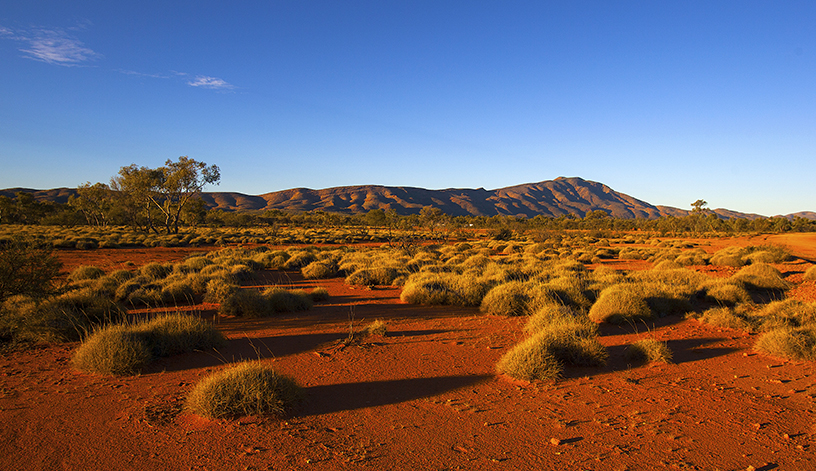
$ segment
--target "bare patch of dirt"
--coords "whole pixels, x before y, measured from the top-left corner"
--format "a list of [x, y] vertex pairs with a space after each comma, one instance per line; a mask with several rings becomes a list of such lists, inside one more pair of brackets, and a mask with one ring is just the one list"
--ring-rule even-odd
[[[602, 368], [569, 368], [560, 381], [527, 383], [502, 379], [493, 372], [499, 357], [522, 338], [523, 319], [484, 316], [474, 308], [427, 307], [401, 304], [397, 288], [350, 288], [341, 279], [309, 281], [295, 273], [271, 271], [255, 282], [300, 288], [327, 287], [331, 297], [307, 312], [265, 319], [215, 318], [230, 343], [218, 352], [198, 352], [162, 359], [141, 375], [121, 378], [90, 375], [71, 370], [70, 357], [77, 344], [65, 344], [7, 353], [0, 361], [0, 469], [121, 469], [590, 469], [813, 469], [816, 465], [813, 443], [816, 438], [814, 364], [769, 358], [752, 352], [756, 336], [740, 331], [712, 327], [675, 316], [636, 326], [602, 326], [601, 340], [610, 352], [610, 363]], [[250, 417], [228, 420], [206, 420], [182, 410], [183, 398], [199, 379], [236, 361], [261, 358], [303, 385], [306, 398], [285, 418]], [[647, 335], [667, 342], [674, 354], [673, 364], [629, 365], [625, 346]], [[111, 262], [82, 262], [107, 267], [129, 260], [139, 263], [182, 254], [149, 248], [141, 259], [120, 249], [111, 253]], [[358, 344], [345, 343], [350, 330], [379, 318], [387, 323], [388, 335], [369, 337]], [[810, 263], [780, 264], [787, 277], [800, 276]], [[811, 281], [789, 294], [812, 301], [814, 289]], [[197, 312], [214, 317], [210, 306], [195, 306]], [[711, 276], [726, 275], [714, 269]]]

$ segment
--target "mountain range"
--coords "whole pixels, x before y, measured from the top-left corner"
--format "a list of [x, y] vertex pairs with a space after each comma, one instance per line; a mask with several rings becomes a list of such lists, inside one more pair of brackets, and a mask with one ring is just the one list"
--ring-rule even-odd
[[[592, 211], [601, 210], [616, 218], [641, 218], [654, 219], [663, 216], [686, 216], [690, 211], [668, 206], [657, 206], [616, 191], [603, 184], [576, 177], [560, 177], [553, 180], [525, 184], [492, 190], [479, 189], [449, 189], [433, 190], [411, 187], [393, 187], [376, 185], [348, 186], [323, 189], [294, 188], [255, 196], [232, 192], [206, 192], [201, 195], [208, 209], [218, 209], [228, 211], [265, 211], [269, 210], [298, 211], [319, 210], [350, 214], [364, 213], [374, 209], [393, 210], [402, 215], [417, 213], [425, 206], [435, 207], [447, 214], [455, 216], [465, 215], [486, 216], [502, 215], [532, 217], [539, 215], [556, 217], [569, 214], [583, 216]], [[12, 198], [19, 191], [32, 193], [37, 200], [65, 203], [71, 195], [77, 194], [75, 189], [63, 188], [48, 190], [35, 190], [20, 188], [0, 190], [0, 194]], [[723, 218], [739, 218], [756, 219], [764, 216], [718, 208], [711, 211]], [[792, 219], [797, 216], [816, 219], [815, 212], [802, 212], [784, 216]]]

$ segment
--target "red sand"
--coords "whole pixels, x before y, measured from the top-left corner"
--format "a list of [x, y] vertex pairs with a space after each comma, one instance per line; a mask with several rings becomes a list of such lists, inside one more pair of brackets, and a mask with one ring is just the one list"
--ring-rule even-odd
[[[610, 363], [604, 368], [568, 368], [566, 378], [555, 382], [522, 383], [495, 376], [494, 365], [504, 352], [521, 339], [523, 319], [483, 316], [475, 309], [401, 305], [397, 289], [352, 289], [339, 280], [309, 282], [292, 273], [268, 272], [266, 283], [281, 283], [293, 287], [327, 286], [332, 297], [305, 313], [258, 320], [220, 318], [217, 325], [231, 340], [220, 352], [199, 352], [163, 359], [142, 375], [120, 378], [83, 374], [70, 369], [70, 357], [77, 344], [56, 345], [5, 354], [0, 363], [0, 469], [198, 469], [218, 470], [255, 469], [749, 469], [803, 470], [816, 468], [813, 441], [816, 436], [814, 364], [773, 359], [752, 352], [756, 336], [671, 317], [638, 328], [603, 326], [601, 341], [609, 348]], [[284, 419], [249, 417], [233, 420], [204, 420], [181, 410], [184, 396], [199, 379], [236, 360], [261, 358], [293, 377], [305, 388], [305, 400]], [[647, 335], [667, 341], [674, 354], [673, 364], [627, 365], [623, 352], [626, 345]], [[141, 265], [155, 256], [162, 260], [185, 256], [176, 249], [144, 249], [143, 257], [122, 249], [111, 251], [108, 264], [90, 260], [102, 251], [79, 252], [82, 263], [114, 268], [127, 259]], [[341, 346], [352, 322], [358, 326], [379, 318], [387, 322], [389, 333], [358, 346]], [[815, 283], [806, 281], [792, 295], [814, 301]], [[810, 263], [781, 264], [790, 277], [800, 276]], [[804, 254], [814, 246], [811, 237], [791, 248]], [[67, 261], [75, 253], [60, 252]]]

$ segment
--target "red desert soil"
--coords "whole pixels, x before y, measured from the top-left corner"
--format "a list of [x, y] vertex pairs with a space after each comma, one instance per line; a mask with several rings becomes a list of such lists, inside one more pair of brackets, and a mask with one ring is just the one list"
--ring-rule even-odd
[[[64, 344], [8, 353], [0, 361], [0, 469], [193, 469], [200, 470], [269, 469], [725, 469], [816, 470], [814, 364], [769, 358], [752, 352], [756, 336], [672, 317], [639, 328], [602, 326], [602, 341], [610, 351], [610, 364], [603, 368], [568, 368], [566, 378], [555, 382], [520, 383], [495, 376], [494, 364], [522, 335], [523, 319], [483, 316], [474, 308], [427, 307], [401, 304], [398, 289], [350, 289], [341, 279], [317, 282], [303, 281], [297, 273], [267, 272], [262, 284], [279, 283], [293, 287], [326, 286], [332, 297], [305, 313], [258, 320], [218, 318], [218, 326], [231, 340], [219, 353], [199, 352], [163, 359], [142, 375], [119, 378], [78, 373], [70, 368], [70, 357], [77, 344]], [[182, 411], [183, 398], [198, 380], [234, 361], [260, 358], [296, 379], [305, 389], [305, 400], [286, 418], [247, 417], [233, 420], [206, 420]], [[648, 335], [667, 341], [674, 354], [674, 364], [628, 365], [623, 354], [626, 345]], [[115, 268], [128, 259], [140, 265], [154, 258], [184, 257], [177, 249], [145, 250], [139, 255], [121, 249], [108, 252], [109, 261], [93, 258], [103, 252], [80, 252], [82, 263]], [[388, 324], [388, 336], [371, 338], [360, 346], [342, 346], [352, 320], [356, 326], [381, 318]], [[789, 276], [799, 276], [811, 264], [798, 262], [780, 265]], [[814, 238], [806, 238], [803, 247], [789, 245], [795, 253], [813, 250]], [[800, 291], [813, 302], [814, 282], [804, 282]], [[66, 261], [76, 253], [60, 252]]]

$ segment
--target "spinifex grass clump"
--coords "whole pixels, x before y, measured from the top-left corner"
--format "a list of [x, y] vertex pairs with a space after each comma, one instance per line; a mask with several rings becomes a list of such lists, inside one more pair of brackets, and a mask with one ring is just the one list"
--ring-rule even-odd
[[126, 375], [138, 373], [155, 358], [198, 350], [218, 347], [225, 341], [223, 336], [210, 324], [196, 317], [182, 314], [171, 314], [134, 324], [114, 324], [98, 330], [86, 339], [75, 353], [72, 359], [73, 366], [80, 370], [93, 373], [120, 375]]
[[742, 282], [749, 286], [757, 289], [774, 290], [785, 290], [790, 289], [792, 285], [782, 278], [780, 271], [773, 267], [765, 263], [756, 263], [743, 268], [731, 278]]
[[741, 303], [750, 303], [752, 299], [749, 293], [745, 288], [743, 281], [727, 279], [723, 280], [712, 281], [704, 286], [706, 295], [706, 299], [725, 306], [734, 306]]
[[301, 389], [293, 379], [278, 373], [270, 366], [257, 361], [239, 364], [209, 376], [200, 381], [187, 397], [186, 406], [188, 410], [207, 418], [236, 417], [251, 415], [282, 415], [298, 401], [302, 395]]
[[762, 335], [758, 340], [755, 349], [759, 352], [772, 356], [796, 360], [802, 360], [809, 361], [816, 360], [816, 326], [812, 325], [800, 327], [782, 327], [774, 329]]
[[532, 317], [525, 328], [532, 336], [518, 344], [505, 354], [497, 365], [497, 371], [517, 379], [528, 380], [536, 380], [555, 379], [561, 375], [565, 364], [584, 366], [600, 366], [606, 363], [608, 356], [606, 349], [598, 340], [598, 328], [586, 318], [563, 306], [546, 305]]
[[93, 266], [81, 266], [74, 269], [68, 276], [68, 281], [74, 282], [86, 280], [90, 280], [97, 279], [104, 276], [105, 274], [103, 270], [97, 267]]
[[719, 327], [752, 331], [756, 328], [759, 322], [748, 313], [743, 304], [735, 307], [720, 307], [708, 309], [700, 314], [693, 313], [689, 316], [696, 318], [700, 322]]
[[472, 273], [461, 274], [446, 272], [442, 273], [420, 272], [411, 275], [405, 283], [400, 297], [403, 302], [414, 304], [437, 305], [479, 306], [487, 292], [496, 283]]
[[670, 363], [673, 355], [667, 344], [658, 340], [651, 338], [647, 338], [636, 341], [627, 348], [626, 352], [626, 356], [629, 361], [646, 363], [651, 362], [659, 362]]

